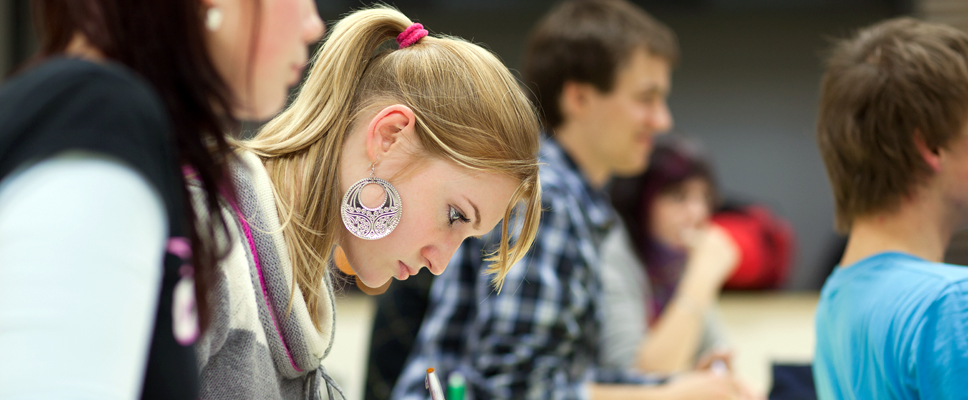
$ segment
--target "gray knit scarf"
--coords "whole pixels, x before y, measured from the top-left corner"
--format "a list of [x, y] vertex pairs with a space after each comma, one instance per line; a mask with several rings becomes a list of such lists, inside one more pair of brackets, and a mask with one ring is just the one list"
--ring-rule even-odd
[[[237, 204], [223, 203], [222, 213], [231, 230], [231, 249], [227, 258], [219, 264], [220, 276], [211, 292], [213, 313], [211, 326], [196, 346], [202, 378], [201, 399], [318, 399], [343, 400], [343, 393], [320, 364], [330, 350], [335, 324], [332, 286], [328, 273], [322, 283], [319, 310], [323, 332], [317, 331], [311, 320], [301, 292], [297, 285], [295, 294], [291, 295], [293, 271], [282, 235], [271, 184], [259, 157], [247, 152], [240, 152], [239, 161], [230, 166], [230, 175], [236, 190]], [[290, 297], [293, 301], [292, 311], [288, 313]]]

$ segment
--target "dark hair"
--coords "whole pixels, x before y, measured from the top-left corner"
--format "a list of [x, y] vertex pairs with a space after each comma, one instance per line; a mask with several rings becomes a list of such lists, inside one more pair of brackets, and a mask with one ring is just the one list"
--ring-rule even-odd
[[675, 34], [665, 25], [655, 19], [640, 8], [624, 0], [574, 0], [561, 3], [541, 20], [529, 37], [524, 57], [523, 76], [524, 82], [529, 86], [531, 99], [542, 111], [545, 129], [550, 130], [559, 126], [563, 121], [563, 116], [558, 107], [558, 100], [565, 83], [571, 81], [591, 84], [604, 93], [611, 91], [615, 80], [616, 71], [639, 49], [643, 49], [674, 64], [678, 61], [679, 51]]
[[211, 221], [207, 223], [200, 222], [188, 192], [187, 186], [183, 187], [184, 204], [188, 211], [184, 222], [188, 224], [195, 270], [196, 294], [201, 327], [206, 327], [210, 317], [207, 294], [209, 285], [213, 283], [216, 264], [225, 252], [214, 241], [216, 229], [227, 230], [218, 205], [219, 192], [234, 193], [226, 174], [226, 160], [232, 153], [223, 133], [237, 128], [238, 122], [232, 112], [235, 101], [227, 84], [216, 70], [208, 53], [202, 25], [203, 8], [198, 0], [133, 1], [129, 0], [39, 0], [34, 3], [34, 14], [41, 33], [41, 51], [32, 62], [63, 53], [75, 34], [81, 34], [108, 59], [130, 68], [150, 83], [166, 107], [172, 122], [172, 135], [180, 163], [193, 168], [206, 196], [205, 206]]
[[645, 173], [630, 178], [617, 178], [612, 182], [610, 190], [613, 205], [623, 221], [631, 237], [638, 256], [645, 266], [655, 265], [656, 249], [654, 245], [654, 237], [650, 231], [652, 218], [650, 214], [651, 206], [657, 197], [692, 178], [700, 177], [708, 182], [712, 193], [711, 202], [715, 202], [716, 191], [716, 181], [710, 166], [697, 145], [684, 139], [671, 136], [665, 136], [658, 139], [648, 167]]
[[923, 22], [909, 18], [899, 18], [882, 22], [860, 31], [853, 38], [837, 43], [830, 55], [822, 82], [817, 138], [835, 198], [837, 228], [842, 232], [849, 230], [855, 218], [896, 209], [904, 198], [932, 173], [915, 145], [917, 137], [931, 150], [943, 148], [960, 135], [968, 114], [968, 34], [951, 27]]

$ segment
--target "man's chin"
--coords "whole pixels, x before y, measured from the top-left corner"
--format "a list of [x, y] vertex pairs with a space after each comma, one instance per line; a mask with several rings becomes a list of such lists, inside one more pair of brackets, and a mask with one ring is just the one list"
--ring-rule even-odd
[[613, 173], [614, 177], [618, 177], [622, 178], [635, 176], [643, 173], [647, 170], [648, 164], [646, 163], [641, 164], [630, 164], [622, 166], [615, 168]]

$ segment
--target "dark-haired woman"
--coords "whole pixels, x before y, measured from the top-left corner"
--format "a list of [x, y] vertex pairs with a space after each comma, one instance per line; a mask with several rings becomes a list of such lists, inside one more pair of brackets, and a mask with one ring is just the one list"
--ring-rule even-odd
[[[197, 398], [198, 376], [192, 344], [207, 321], [206, 286], [221, 252], [207, 238], [226, 227], [220, 219], [197, 221], [198, 207], [216, 210], [218, 192], [232, 193], [225, 178], [226, 160], [231, 156], [223, 134], [240, 119], [267, 119], [283, 106], [289, 87], [296, 83], [307, 58], [307, 44], [319, 39], [324, 29], [312, 0], [37, 0], [34, 11], [42, 33], [41, 53], [0, 88], [0, 277], [0, 398]], [[201, 183], [208, 200], [195, 207], [188, 201], [183, 170], [191, 170]]]
[[722, 344], [722, 336], [713, 309], [721, 287], [738, 263], [739, 249], [727, 232], [710, 221], [716, 195], [714, 178], [709, 166], [693, 143], [671, 136], [658, 140], [646, 173], [636, 177], [616, 180], [612, 186], [612, 199], [627, 229], [613, 230], [603, 245], [603, 283], [606, 287], [608, 305], [603, 340], [603, 356], [606, 363], [626, 368], [633, 367], [647, 372], [666, 373], [689, 370], [696, 366], [697, 357]]

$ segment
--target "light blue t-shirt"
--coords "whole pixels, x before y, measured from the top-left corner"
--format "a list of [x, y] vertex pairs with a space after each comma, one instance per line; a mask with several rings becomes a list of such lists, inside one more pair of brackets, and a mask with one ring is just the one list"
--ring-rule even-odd
[[902, 253], [881, 253], [862, 260], [849, 267], [836, 269], [824, 285], [816, 315], [817, 346], [813, 369], [819, 399], [968, 399], [968, 267], [930, 262]]

